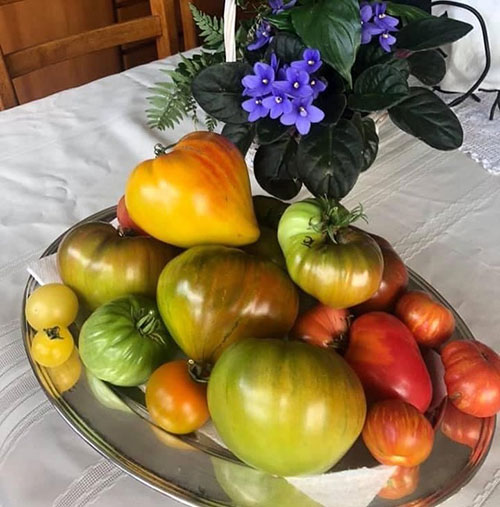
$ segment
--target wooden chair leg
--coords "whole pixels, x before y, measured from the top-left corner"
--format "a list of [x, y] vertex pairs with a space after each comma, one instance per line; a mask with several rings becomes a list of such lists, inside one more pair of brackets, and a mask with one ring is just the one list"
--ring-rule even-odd
[[19, 104], [15, 90], [7, 69], [1, 48], [0, 46], [0, 111], [8, 108], [13, 107]]
[[194, 48], [198, 45], [198, 40], [195, 25], [190, 7], [191, 0], [181, 0], [180, 5], [182, 25], [184, 44], [184, 49], [186, 50]]
[[179, 51], [177, 32], [177, 24], [175, 6], [175, 0], [150, 0], [152, 15], [158, 16], [160, 19], [162, 31], [162, 35], [156, 39], [158, 58], [161, 59], [176, 53]]

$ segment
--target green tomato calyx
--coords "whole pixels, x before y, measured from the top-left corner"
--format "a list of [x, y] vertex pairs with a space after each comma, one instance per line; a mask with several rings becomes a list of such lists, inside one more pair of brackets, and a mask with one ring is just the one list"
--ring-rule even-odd
[[62, 340], [63, 338], [60, 334], [60, 328], [59, 326], [55, 326], [51, 328], [47, 328], [43, 330], [46, 334], [50, 340], [55, 340], [59, 339]]
[[363, 210], [361, 203], [350, 211], [336, 200], [325, 197], [316, 198], [321, 210], [321, 217], [319, 221], [311, 226], [315, 231], [329, 237], [332, 242], [336, 244], [340, 242], [337, 234], [340, 230], [348, 227], [359, 219], [361, 219], [367, 222], [367, 218]]
[[212, 369], [211, 365], [205, 364], [200, 364], [196, 362], [192, 359], [188, 359], [187, 364], [188, 362], [188, 372], [192, 379], [197, 382], [204, 383], [208, 383], [209, 377]]
[[157, 317], [152, 312], [148, 312], [143, 316], [141, 311], [141, 314], [138, 318], [136, 322], [136, 328], [140, 333], [143, 337], [147, 337], [153, 340], [158, 343], [165, 344], [165, 341], [161, 334], [157, 332], [160, 325]]

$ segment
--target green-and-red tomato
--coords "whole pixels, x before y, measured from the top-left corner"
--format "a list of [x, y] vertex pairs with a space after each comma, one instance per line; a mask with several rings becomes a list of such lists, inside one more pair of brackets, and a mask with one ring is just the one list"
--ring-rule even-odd
[[347, 309], [335, 309], [327, 306], [320, 303], [300, 315], [294, 325], [290, 333], [293, 338], [302, 340], [311, 344], [325, 348], [330, 347], [337, 349], [341, 349], [344, 343], [344, 339], [349, 327], [349, 313]]
[[442, 359], [445, 370], [445, 381], [449, 399], [459, 410], [476, 417], [490, 417], [500, 411], [500, 357], [496, 352], [484, 344], [477, 341], [452, 341], [445, 346], [441, 352]]
[[206, 397], [206, 384], [195, 381], [189, 372], [187, 360], [178, 360], [162, 364], [151, 376], [147, 384], [145, 399], [147, 408], [153, 421], [162, 428], [172, 433], [179, 434], [184, 434], [192, 432], [200, 428], [210, 418]]
[[160, 277], [157, 292], [158, 306], [162, 317], [173, 338], [188, 357], [200, 363], [213, 363], [229, 345], [244, 338], [255, 337], [284, 337], [291, 328], [296, 318], [298, 310], [298, 297], [296, 289], [284, 270], [271, 261], [244, 252], [238, 249], [219, 246], [202, 246], [190, 248], [167, 264]]
[[241, 248], [246, 252], [253, 255], [258, 255], [275, 263], [286, 270], [286, 263], [282, 252], [278, 242], [276, 230], [273, 229], [267, 226], [260, 226], [260, 237], [256, 242]]
[[137, 386], [147, 381], [153, 371], [173, 355], [175, 347], [161, 319], [154, 301], [144, 296], [130, 295], [113, 300], [96, 309], [85, 322], [80, 332], [79, 343], [81, 359], [89, 371], [98, 378], [119, 386]]
[[177, 254], [178, 249], [149, 237], [124, 237], [111, 224], [96, 222], [79, 225], [71, 230], [64, 238], [59, 247], [57, 255], [58, 265], [62, 280], [92, 309], [116, 298], [130, 294], [140, 294], [154, 297], [158, 278], [165, 264]]
[[42, 329], [37, 332], [32, 340], [31, 349], [31, 356], [36, 362], [46, 367], [56, 367], [60, 366], [69, 359], [74, 349], [74, 341], [70, 331], [66, 327], [54, 326], [55, 327]]
[[345, 358], [358, 375], [370, 400], [382, 400], [390, 398], [397, 398], [407, 402], [418, 408], [421, 412], [425, 412], [429, 406], [432, 398], [432, 384], [431, 379], [416, 342], [414, 338], [406, 326], [394, 316], [383, 312], [370, 312], [355, 319], [349, 330], [349, 345]]
[[455, 320], [452, 312], [441, 304], [433, 300], [430, 295], [422, 291], [410, 291], [403, 295], [397, 302], [395, 310], [396, 315], [401, 319], [410, 330], [419, 344], [424, 346], [437, 347], [449, 339], [453, 334], [455, 327]]
[[37, 288], [29, 297], [26, 303], [25, 312], [26, 318], [31, 327], [37, 330], [57, 326], [68, 327], [76, 318], [78, 311], [78, 300], [74, 292], [68, 287], [62, 284], [56, 283], [51, 283]]
[[278, 228], [278, 239], [284, 254], [289, 274], [297, 285], [324, 304], [336, 308], [345, 308], [359, 304], [369, 299], [379, 289], [383, 271], [383, 257], [379, 246], [369, 235], [359, 230], [348, 226], [356, 217], [356, 212], [350, 213], [340, 204], [316, 199], [308, 199], [288, 206], [281, 219]]
[[397, 301], [408, 285], [408, 272], [404, 263], [388, 241], [381, 237], [370, 233], [370, 235], [377, 243], [381, 249], [384, 261], [384, 268], [381, 282], [375, 294], [362, 304], [357, 306], [353, 309], [356, 314], [366, 313], [372, 311], [384, 311], [391, 312]]
[[237, 343], [225, 351], [215, 365], [210, 377], [208, 389], [208, 403], [213, 422], [221, 438], [231, 451], [246, 463], [273, 474], [287, 476], [318, 474], [327, 470], [340, 460], [358, 437], [363, 426], [366, 410], [366, 404], [362, 386], [354, 372], [337, 353], [297, 341], [288, 341], [268, 339], [248, 339]]
[[426, 460], [432, 451], [434, 440], [434, 431], [429, 421], [413, 406], [400, 400], [391, 399], [375, 403], [368, 411], [365, 425], [362, 432], [363, 441], [375, 459], [384, 465], [395, 465], [407, 467], [414, 467]]

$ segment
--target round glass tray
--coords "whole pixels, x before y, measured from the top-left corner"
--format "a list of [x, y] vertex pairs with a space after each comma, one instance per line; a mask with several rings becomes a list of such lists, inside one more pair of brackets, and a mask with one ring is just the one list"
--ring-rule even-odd
[[[25, 290], [21, 317], [24, 343], [33, 370], [40, 384], [56, 409], [75, 432], [95, 449], [138, 480], [162, 493], [189, 505], [282, 506], [289, 507], [315, 505], [283, 479], [274, 477], [244, 465], [227, 450], [202, 434], [195, 434], [179, 437], [167, 433], [151, 424], [144, 406], [144, 393], [138, 388], [112, 388], [128, 407], [125, 411], [103, 405], [93, 394], [84, 371], [75, 386], [63, 393], [58, 390], [56, 380], [50, 370], [39, 366], [30, 357], [30, 345], [34, 334], [24, 318], [25, 300], [38, 285], [30, 276]], [[461, 415], [447, 405], [439, 357], [435, 352], [428, 352], [425, 358], [432, 376], [435, 394], [429, 416], [436, 429], [435, 445], [431, 455], [420, 467], [418, 485], [413, 493], [398, 500], [387, 500], [376, 497], [369, 506], [417, 505], [422, 506], [437, 505], [465, 485], [479, 469], [489, 450], [495, 429], [495, 417], [481, 419]], [[410, 288], [424, 290], [453, 311], [456, 321], [455, 339], [475, 340], [462, 319], [436, 290], [410, 269]], [[359, 440], [332, 471], [378, 466]], [[116, 207], [111, 207], [85, 219], [81, 223], [93, 221], [112, 221], [116, 216]], [[56, 253], [63, 234], [47, 248], [42, 257]], [[78, 336], [77, 326], [73, 336]]]

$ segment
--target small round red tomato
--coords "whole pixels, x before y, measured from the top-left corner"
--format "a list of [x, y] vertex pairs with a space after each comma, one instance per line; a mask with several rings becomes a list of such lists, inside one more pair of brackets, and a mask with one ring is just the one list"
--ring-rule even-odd
[[147, 236], [148, 234], [144, 231], [133, 221], [128, 212], [126, 207], [125, 200], [125, 196], [122, 196], [118, 202], [117, 211], [117, 219], [122, 230], [126, 232], [127, 231], [132, 231], [139, 235], [143, 235]]
[[434, 439], [434, 431], [429, 421], [414, 406], [399, 400], [392, 399], [379, 402], [375, 404], [369, 409], [362, 435], [365, 444], [375, 459], [384, 465], [397, 465], [407, 467], [417, 466], [428, 458], [432, 450]]
[[441, 352], [441, 356], [445, 369], [445, 381], [449, 398], [456, 407], [463, 412], [478, 417], [489, 417], [495, 415], [500, 409], [500, 358], [497, 353], [485, 345], [477, 341], [453, 341], [445, 346]]
[[465, 413], [457, 409], [451, 402], [447, 401], [440, 427], [441, 430], [447, 437], [456, 442], [467, 446], [473, 449], [475, 448], [481, 435], [482, 425], [482, 419]]
[[455, 327], [455, 320], [453, 314], [445, 307], [431, 298], [427, 293], [420, 291], [410, 291], [403, 295], [397, 302], [395, 311], [397, 316], [403, 321], [410, 330], [419, 344], [424, 346], [435, 347], [440, 345], [450, 338], [454, 331]]
[[187, 360], [178, 360], [166, 363], [153, 372], [146, 386], [146, 406], [153, 421], [162, 428], [172, 433], [181, 434], [189, 433], [198, 429], [208, 420], [209, 415], [206, 397], [206, 385], [196, 381], [190, 376]]
[[379, 491], [378, 496], [385, 499], [395, 500], [400, 499], [413, 493], [417, 489], [419, 478], [419, 466], [411, 467], [406, 467], [398, 466], [393, 474], [389, 479], [385, 486]]
[[363, 303], [353, 308], [354, 314], [360, 314], [373, 311], [384, 311], [391, 312], [397, 300], [408, 285], [408, 272], [404, 263], [388, 241], [381, 237], [373, 234], [369, 235], [376, 241], [380, 248], [383, 256], [384, 266], [382, 277], [379, 288], [372, 297]]
[[292, 337], [324, 348], [341, 346], [342, 338], [348, 330], [349, 322], [349, 313], [347, 309], [335, 309], [322, 304], [318, 304], [298, 317], [291, 332]]

